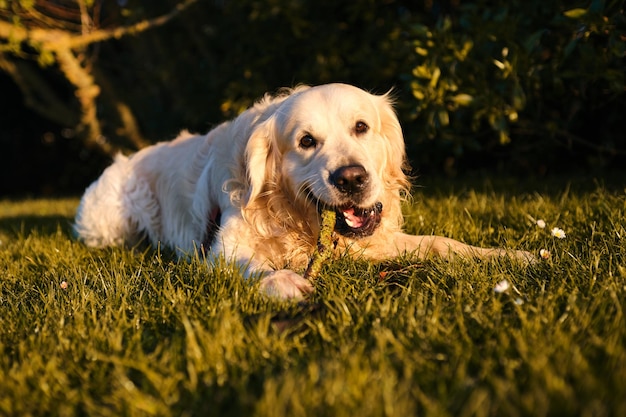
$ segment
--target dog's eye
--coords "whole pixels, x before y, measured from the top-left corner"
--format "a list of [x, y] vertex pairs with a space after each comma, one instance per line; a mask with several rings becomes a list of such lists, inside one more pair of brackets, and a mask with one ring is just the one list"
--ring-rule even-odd
[[317, 142], [312, 136], [307, 134], [301, 138], [299, 144], [301, 148], [306, 149], [312, 148], [316, 146]]
[[355, 133], [358, 134], [363, 134], [367, 132], [369, 128], [369, 127], [366, 123], [362, 121], [358, 121], [355, 125]]

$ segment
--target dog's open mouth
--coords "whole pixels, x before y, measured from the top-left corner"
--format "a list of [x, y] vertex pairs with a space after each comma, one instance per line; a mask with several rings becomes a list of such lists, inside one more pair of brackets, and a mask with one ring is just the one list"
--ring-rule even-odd
[[381, 202], [377, 202], [373, 207], [367, 208], [362, 208], [354, 206], [344, 206], [335, 209], [336, 213], [336, 218], [335, 231], [346, 237], [353, 238], [363, 237], [371, 235], [380, 223], [383, 206]]

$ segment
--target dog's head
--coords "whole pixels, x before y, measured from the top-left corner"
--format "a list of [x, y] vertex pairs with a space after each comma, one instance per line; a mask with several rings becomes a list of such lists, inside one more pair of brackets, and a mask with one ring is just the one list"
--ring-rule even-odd
[[399, 193], [408, 186], [404, 173], [405, 153], [401, 129], [388, 95], [372, 95], [358, 88], [343, 84], [330, 84], [309, 88], [298, 88], [278, 105], [273, 107], [272, 114], [255, 128], [247, 144], [246, 157], [249, 184], [248, 203], [275, 190], [279, 190], [299, 207], [303, 204], [313, 209], [332, 208], [338, 213], [335, 231], [347, 237], [364, 237], [372, 234], [389, 209], [397, 217], [399, 207], [385, 207], [390, 204], [399, 205]]

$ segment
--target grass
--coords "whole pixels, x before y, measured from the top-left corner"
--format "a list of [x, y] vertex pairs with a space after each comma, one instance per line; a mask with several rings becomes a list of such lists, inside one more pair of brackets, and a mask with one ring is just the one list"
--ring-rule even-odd
[[[432, 186], [417, 191], [414, 202], [405, 206], [409, 232], [443, 234], [474, 244], [551, 252], [550, 258], [530, 267], [503, 260], [416, 261], [408, 258], [380, 264], [340, 259], [325, 266], [316, 284], [318, 290], [308, 304], [297, 304], [265, 299], [226, 262], [210, 271], [199, 258], [186, 263], [158, 250], [89, 249], [72, 239], [68, 228], [78, 200], [0, 201], [0, 415], [189, 416], [413, 416], [613, 416], [626, 415], [626, 247], [624, 223], [626, 204], [624, 189], [579, 182], [536, 185], [503, 181], [499, 184]], [[564, 229], [568, 237], [559, 240], [549, 234], [552, 226]], [[497, 293], [493, 288], [504, 279], [511, 284], [507, 292]], [[545, 219], [547, 228], [538, 228], [532, 219]]]

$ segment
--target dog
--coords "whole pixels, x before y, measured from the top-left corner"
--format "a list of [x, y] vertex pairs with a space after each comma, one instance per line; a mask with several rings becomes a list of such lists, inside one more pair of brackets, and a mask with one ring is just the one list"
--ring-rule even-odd
[[351, 85], [334, 83], [312, 87], [302, 86], [266, 95], [234, 120], [222, 123], [205, 135], [193, 135], [185, 131], [172, 142], [162, 142], [143, 149], [129, 157], [119, 155], [96, 181], [87, 188], [78, 208], [74, 226], [75, 234], [88, 246], [133, 245], [143, 240], [173, 248], [181, 257], [203, 250], [210, 262], [222, 257], [235, 261], [245, 277], [258, 276], [263, 293], [284, 298], [302, 298], [313, 291], [313, 285], [297, 272], [304, 269], [316, 247], [322, 210], [336, 210], [336, 253], [378, 261], [409, 254], [422, 258], [432, 255], [443, 256], [533, 258], [528, 252], [474, 247], [442, 236], [418, 236], [402, 233], [401, 201], [409, 194], [410, 184], [405, 173], [407, 166], [403, 134], [389, 94], [375, 95]]

